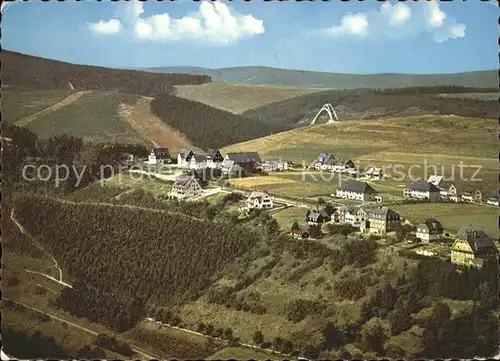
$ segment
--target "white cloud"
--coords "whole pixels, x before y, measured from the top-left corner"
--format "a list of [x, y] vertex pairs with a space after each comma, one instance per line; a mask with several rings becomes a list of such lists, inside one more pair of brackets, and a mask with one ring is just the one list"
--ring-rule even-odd
[[157, 41], [196, 39], [207, 42], [223, 45], [233, 43], [241, 39], [264, 33], [263, 22], [250, 15], [242, 15], [230, 10], [226, 5], [220, 2], [202, 1], [197, 12], [180, 18], [172, 18], [168, 13], [158, 14], [147, 17], [140, 16], [144, 13], [143, 3], [135, 1], [124, 4], [118, 16], [124, 24], [122, 28], [130, 30], [137, 39]]
[[115, 34], [119, 32], [121, 28], [121, 22], [117, 19], [112, 19], [108, 21], [105, 21], [102, 20], [96, 23], [89, 23], [88, 26], [91, 31], [98, 34], [108, 35], [109, 34]]
[[341, 20], [339, 25], [326, 29], [326, 34], [337, 37], [345, 35], [360, 36], [362, 37], [367, 35], [368, 21], [364, 14], [359, 13], [357, 14], [348, 14], [344, 16]]
[[410, 7], [402, 3], [397, 3], [396, 5], [392, 5], [389, 3], [385, 3], [380, 7], [380, 12], [381, 16], [387, 20], [389, 25], [394, 26], [398, 26], [403, 24], [408, 21], [411, 17], [412, 13]]
[[436, 42], [441, 43], [450, 39], [457, 39], [465, 37], [466, 26], [458, 22], [441, 9], [439, 1], [434, 1], [419, 2], [414, 4], [410, 7], [404, 3], [398, 3], [392, 4], [388, 2], [383, 3], [378, 10], [346, 14], [340, 19], [340, 24], [327, 28], [314, 31], [313, 33], [343, 39], [399, 39], [407, 37], [415, 36], [423, 32], [430, 34]]

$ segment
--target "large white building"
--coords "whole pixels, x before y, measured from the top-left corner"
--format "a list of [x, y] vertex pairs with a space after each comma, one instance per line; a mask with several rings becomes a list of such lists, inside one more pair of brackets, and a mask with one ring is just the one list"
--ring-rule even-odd
[[250, 195], [247, 200], [246, 203], [248, 209], [269, 209], [273, 207], [273, 201], [269, 194], [265, 192], [255, 191], [250, 194]]
[[336, 191], [336, 197], [345, 199], [349, 199], [363, 201], [375, 201], [375, 197], [377, 193], [370, 185], [365, 182], [356, 181], [351, 179], [343, 183]]
[[418, 199], [435, 201], [440, 198], [440, 191], [438, 187], [431, 183], [422, 180], [418, 181], [411, 182], [407, 184], [403, 192], [404, 197]]

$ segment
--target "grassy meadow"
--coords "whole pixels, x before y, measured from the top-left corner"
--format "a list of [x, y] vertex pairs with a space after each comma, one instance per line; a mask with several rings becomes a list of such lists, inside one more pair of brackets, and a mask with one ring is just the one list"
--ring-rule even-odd
[[68, 134], [81, 137], [85, 140], [100, 141], [118, 140], [123, 142], [130, 143], [146, 142], [146, 139], [125, 121], [121, 117], [119, 113], [119, 107], [121, 103], [131, 104], [135, 104], [139, 98], [135, 95], [123, 94], [112, 91], [97, 91], [85, 95], [74, 102], [63, 107], [55, 111], [42, 116], [36, 119], [28, 125], [28, 128], [41, 138], [47, 138], [51, 136], [59, 136], [64, 134]]
[[74, 92], [68, 89], [56, 90], [34, 90], [12, 89], [2, 89], [2, 97], [1, 101], [2, 115], [2, 120], [8, 123], [13, 123], [18, 120], [25, 117], [38, 112], [62, 100]]
[[325, 90], [320, 88], [294, 87], [266, 86], [222, 83], [208, 83], [199, 85], [188, 85], [176, 86], [176, 95], [180, 97], [196, 101], [224, 110], [237, 114], [241, 113], [248, 110], [272, 103], [277, 102], [295, 97]]
[[[453, 176], [460, 190], [467, 185], [475, 185], [488, 195], [497, 191], [498, 175], [496, 119], [480, 119], [441, 115], [430, 115], [426, 116], [396, 118], [366, 121], [348, 121], [301, 128], [225, 147], [223, 151], [227, 152], [246, 151], [257, 151], [265, 158], [282, 158], [298, 164], [310, 164], [319, 153], [330, 152], [337, 156], [349, 157], [358, 165], [386, 166], [389, 174], [395, 174], [398, 165], [399, 171], [407, 175], [411, 174], [414, 179], [434, 174], [434, 166], [439, 175], [443, 169], [444, 176]], [[399, 185], [393, 182], [386, 186], [381, 183], [381, 188], [390, 187], [395, 195], [400, 191], [396, 188], [410, 181], [408, 176], [399, 180]], [[465, 166], [461, 178], [459, 167], [461, 163]], [[481, 171], [472, 178], [479, 166]]]

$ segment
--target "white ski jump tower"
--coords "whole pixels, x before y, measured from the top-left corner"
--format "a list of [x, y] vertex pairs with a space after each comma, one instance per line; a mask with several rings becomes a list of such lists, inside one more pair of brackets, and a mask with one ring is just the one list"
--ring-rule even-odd
[[323, 105], [323, 106], [319, 111], [311, 122], [310, 125], [315, 125], [316, 122], [318, 118], [321, 114], [322, 112], [326, 112], [328, 114], [329, 118], [328, 122], [326, 123], [333, 123], [334, 121], [338, 121], [339, 119], [335, 110], [331, 104], [327, 103]]

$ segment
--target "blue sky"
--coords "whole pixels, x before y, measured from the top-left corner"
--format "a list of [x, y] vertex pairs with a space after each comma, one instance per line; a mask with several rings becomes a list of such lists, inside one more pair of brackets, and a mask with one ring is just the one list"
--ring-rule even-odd
[[492, 69], [498, 68], [498, 6], [493, 3], [482, 3], [478, 0], [456, 1], [448, 3], [435, 1], [412, 3], [364, 1], [339, 2], [334, 0], [329, 2], [233, 2], [183, 1], [111, 3], [86, 0], [79, 2], [42, 2], [35, 0], [25, 3], [19, 1], [2, 9], [2, 48], [34, 55], [76, 63], [114, 67], [196, 66], [213, 68], [239, 66], [268, 66], [284, 68], [360, 74], [394, 72], [417, 73], [440, 73]]

